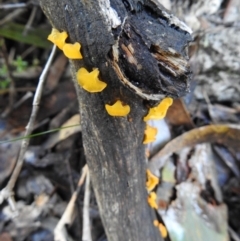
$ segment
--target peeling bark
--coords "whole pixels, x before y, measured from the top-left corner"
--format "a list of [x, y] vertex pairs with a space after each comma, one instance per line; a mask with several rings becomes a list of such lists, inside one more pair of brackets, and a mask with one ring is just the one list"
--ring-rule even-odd
[[[186, 47], [191, 38], [186, 26], [166, 11], [156, 0], [149, 1], [121, 0], [58, 0], [54, 1], [46, 0], [40, 0], [41, 7], [53, 26], [59, 30], [68, 32], [70, 42], [80, 42], [82, 46], [83, 61], [71, 61], [73, 76], [78, 69], [83, 66], [89, 70], [97, 67], [100, 71], [100, 79], [107, 83], [107, 87], [103, 92], [95, 94], [88, 93], [79, 87], [75, 79], [74, 80], [79, 100], [81, 119], [83, 142], [85, 153], [91, 176], [92, 183], [97, 199], [102, 219], [109, 241], [131, 240], [133, 241], [162, 240], [158, 231], [153, 225], [153, 212], [147, 204], [147, 193], [145, 189], [145, 172], [146, 164], [144, 147], [142, 143], [145, 124], [142, 120], [143, 116], [147, 113], [146, 100], [153, 100], [158, 101], [166, 96], [177, 97], [182, 95], [188, 91], [189, 68]], [[104, 107], [105, 104], [112, 104], [118, 99], [131, 106], [131, 111], [128, 117], [112, 117], [107, 114]]]

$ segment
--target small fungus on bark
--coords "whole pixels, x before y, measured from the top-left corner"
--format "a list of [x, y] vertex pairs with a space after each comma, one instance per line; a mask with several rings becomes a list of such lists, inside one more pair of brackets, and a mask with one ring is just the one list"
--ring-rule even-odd
[[173, 103], [173, 99], [168, 97], [162, 100], [158, 106], [151, 108], [150, 109], [147, 115], [148, 116], [145, 116], [143, 120], [146, 121], [155, 119], [156, 120], [161, 119], [165, 117], [168, 109], [172, 104]]
[[146, 175], [147, 173], [147, 178], [146, 187], [148, 192], [152, 191], [156, 186], [159, 182], [159, 178], [152, 174], [150, 170], [148, 169], [147, 168]]
[[111, 116], [115, 116], [122, 117], [128, 115], [130, 111], [130, 106], [128, 105], [123, 105], [121, 101], [119, 100], [117, 101], [112, 105], [110, 105], [106, 104], [105, 106], [107, 113]]
[[98, 75], [99, 75], [99, 71], [97, 68], [90, 72], [89, 72], [84, 68], [80, 68], [77, 72], [77, 80], [79, 85], [83, 87], [82, 88], [91, 93], [101, 92], [107, 85], [105, 82], [99, 80]]
[[153, 142], [156, 140], [156, 136], [158, 131], [157, 128], [152, 127], [148, 125], [146, 125], [146, 128], [144, 132], [144, 137], [143, 144], [145, 144]]
[[167, 236], [167, 230], [165, 226], [157, 220], [153, 220], [155, 221], [153, 222], [154, 226], [156, 226], [159, 230], [163, 238], [166, 238]]
[[73, 44], [67, 43], [63, 46], [63, 52], [66, 57], [70, 59], [82, 59], [82, 54], [81, 56], [80, 50], [81, 46], [80, 43], [77, 42]]
[[62, 50], [64, 45], [65, 45], [65, 42], [68, 36], [67, 32], [63, 31], [64, 32], [60, 32], [56, 29], [54, 28], [53, 27], [50, 35], [49, 35], [47, 39], [57, 46], [58, 48]]
[[151, 208], [155, 209], [159, 208], [158, 207], [156, 202], [157, 196], [155, 192], [151, 192], [148, 197], [148, 203]]

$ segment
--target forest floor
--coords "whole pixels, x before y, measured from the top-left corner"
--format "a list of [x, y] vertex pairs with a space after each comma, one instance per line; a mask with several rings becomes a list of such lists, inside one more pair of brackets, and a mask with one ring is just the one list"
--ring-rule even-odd
[[[175, 100], [165, 119], [153, 123], [160, 131], [156, 141], [146, 147], [149, 158], [149, 169], [154, 172], [160, 170], [161, 182], [157, 189], [158, 212], [167, 230], [165, 240], [178, 241], [213, 241], [240, 240], [240, 67], [240, 2], [236, 0], [191, 1], [163, 0], [163, 4], [193, 29], [193, 39], [189, 51], [192, 72], [191, 90], [189, 94], [181, 99]], [[84, 197], [91, 187], [80, 182], [86, 175], [86, 163], [83, 150], [77, 100], [68, 61], [61, 52], [57, 51], [47, 75], [38, 112], [28, 147], [24, 157], [23, 167], [14, 186], [14, 199], [3, 200], [3, 191], [0, 196], [0, 241], [51, 241], [57, 236], [62, 240], [82, 240]], [[25, 131], [31, 114], [34, 95], [43, 69], [48, 59], [52, 45], [46, 38], [51, 31], [51, 26], [38, 5], [30, 1], [25, 3], [5, 0], [0, 5], [0, 157], [0, 191], [6, 186], [14, 169]], [[90, 203], [91, 234], [93, 241], [107, 241], [102, 225], [94, 193], [91, 192]], [[73, 200], [76, 189], [78, 197], [75, 207]]]

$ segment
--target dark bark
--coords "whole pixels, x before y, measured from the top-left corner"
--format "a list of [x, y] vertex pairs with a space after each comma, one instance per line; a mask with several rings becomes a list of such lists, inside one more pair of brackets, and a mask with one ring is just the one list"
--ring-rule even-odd
[[[156, 1], [82, 0], [40, 0], [41, 6], [53, 26], [59, 30], [68, 32], [70, 42], [80, 42], [82, 46], [81, 51], [84, 57], [82, 61], [72, 61], [73, 75], [82, 65], [89, 70], [96, 67], [100, 69], [100, 78], [107, 83], [107, 88], [101, 93], [92, 94], [85, 91], [74, 81], [78, 94], [80, 109], [83, 141], [86, 158], [90, 170], [92, 183], [97, 199], [102, 219], [109, 241], [131, 240], [135, 241], [162, 240], [158, 231], [153, 225], [153, 213], [147, 203], [147, 193], [145, 189], [145, 171], [146, 166], [144, 148], [142, 143], [145, 124], [142, 120], [143, 116], [147, 113], [146, 100], [161, 100], [165, 95], [174, 97], [184, 94], [188, 89], [188, 80], [189, 71], [186, 52], [185, 48], [190, 40], [190, 35], [180, 21], [171, 17]], [[128, 117], [112, 117], [107, 114], [104, 107], [105, 104], [112, 104], [118, 99], [131, 106], [131, 111]]]

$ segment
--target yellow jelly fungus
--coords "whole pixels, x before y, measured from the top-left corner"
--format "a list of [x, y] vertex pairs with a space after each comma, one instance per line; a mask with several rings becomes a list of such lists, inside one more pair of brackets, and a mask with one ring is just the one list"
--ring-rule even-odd
[[89, 72], [84, 68], [80, 68], [77, 72], [77, 78], [78, 84], [82, 86], [82, 88], [89, 92], [93, 93], [100, 92], [108, 85], [106, 83], [101, 81], [98, 79], [99, 71], [98, 69], [94, 69], [93, 71]]
[[146, 125], [146, 128], [144, 132], [144, 137], [143, 144], [145, 144], [153, 142], [156, 140], [157, 130], [157, 128], [152, 127], [148, 125]]
[[107, 113], [111, 116], [117, 116], [119, 117], [128, 115], [130, 111], [130, 106], [128, 105], [123, 105], [121, 101], [119, 100], [115, 102], [115, 104], [111, 105], [113, 106], [106, 104], [105, 106]]
[[158, 222], [158, 220], [154, 220], [153, 224], [158, 228], [160, 232], [162, 237], [165, 238], [167, 237], [167, 230], [165, 226], [161, 223]]
[[63, 32], [59, 32], [57, 29], [53, 28], [51, 33], [48, 37], [47, 39], [57, 46], [58, 48], [62, 50], [64, 45], [65, 45], [65, 40], [67, 39], [68, 35], [65, 31]]
[[70, 59], [82, 59], [82, 54], [81, 56], [80, 50], [81, 46], [80, 43], [76, 42], [77, 43], [71, 44], [68, 43], [63, 46], [63, 52], [66, 57]]
[[164, 118], [167, 112], [168, 108], [172, 105], [173, 101], [173, 99], [168, 97], [164, 99], [163, 99], [158, 106], [151, 108], [150, 109], [147, 115], [148, 116], [145, 116], [143, 120], [146, 121], [156, 119], [160, 119]]
[[161, 223], [159, 225], [159, 229], [163, 238], [166, 238], [167, 236], [167, 230], [165, 226]]
[[159, 208], [158, 207], [156, 202], [157, 196], [155, 192], [151, 192], [148, 197], [148, 202], [149, 206], [155, 209]]
[[152, 174], [150, 170], [148, 168], [146, 172], [147, 174], [147, 178], [146, 187], [148, 192], [152, 191], [156, 186], [159, 182], [159, 178]]
[[154, 220], [153, 222], [154, 226], [158, 227], [159, 223], [159, 221], [158, 220]]

